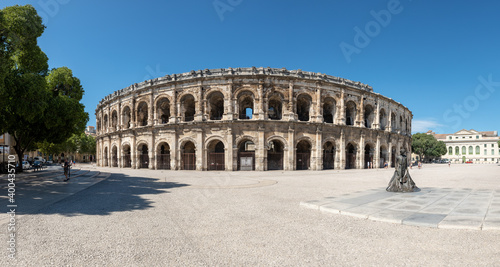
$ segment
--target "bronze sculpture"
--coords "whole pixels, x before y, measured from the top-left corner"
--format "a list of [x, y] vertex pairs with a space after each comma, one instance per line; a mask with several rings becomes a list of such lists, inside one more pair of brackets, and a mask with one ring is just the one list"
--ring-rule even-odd
[[389, 183], [385, 191], [392, 192], [416, 192], [421, 190], [415, 185], [407, 169], [408, 167], [408, 160], [406, 155], [406, 151], [403, 147], [400, 151], [400, 155], [396, 157], [396, 168], [392, 178]]

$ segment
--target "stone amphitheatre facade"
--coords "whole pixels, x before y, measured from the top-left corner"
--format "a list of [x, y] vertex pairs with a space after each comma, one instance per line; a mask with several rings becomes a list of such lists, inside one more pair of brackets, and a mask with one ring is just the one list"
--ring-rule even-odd
[[410, 152], [412, 113], [403, 105], [389, 98], [373, 92], [372, 88], [365, 84], [323, 74], [294, 70], [253, 67], [203, 70], [165, 76], [136, 84], [115, 92], [101, 100], [96, 109], [97, 131], [97, 162], [99, 166], [182, 170], [305, 170], [379, 168], [387, 162], [389, 166], [393, 165], [396, 152], [403, 148]]

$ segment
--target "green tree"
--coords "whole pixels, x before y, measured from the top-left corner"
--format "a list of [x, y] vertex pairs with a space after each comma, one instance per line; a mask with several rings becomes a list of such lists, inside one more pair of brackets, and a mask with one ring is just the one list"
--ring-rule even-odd
[[412, 149], [413, 153], [417, 154], [421, 160], [425, 159], [429, 160], [436, 157], [439, 157], [446, 154], [447, 152], [445, 143], [442, 141], [438, 141], [434, 136], [423, 133], [417, 133], [412, 136]]
[[22, 159], [24, 152], [34, 148], [34, 142], [61, 143], [70, 137], [73, 133], [82, 132], [88, 120], [88, 115], [80, 101], [83, 95], [83, 90], [78, 79], [74, 77], [69, 69], [65, 67], [48, 71], [48, 58], [39, 47], [36, 39], [41, 36], [45, 28], [40, 17], [31, 5], [21, 6], [16, 6], [0, 9], [0, 132], [8, 132], [15, 141], [14, 149], [19, 158]]

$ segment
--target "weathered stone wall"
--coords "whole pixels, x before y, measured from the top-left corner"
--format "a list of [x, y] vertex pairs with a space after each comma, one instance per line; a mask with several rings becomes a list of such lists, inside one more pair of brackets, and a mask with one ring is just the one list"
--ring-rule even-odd
[[381, 167], [386, 161], [390, 167], [394, 153], [404, 146], [410, 152], [412, 114], [407, 108], [391, 99], [373, 92], [372, 88], [364, 84], [322, 74], [281, 69], [246, 68], [199, 71], [163, 77], [137, 84], [115, 92], [101, 100], [96, 110], [97, 126], [97, 163], [102, 166], [161, 169], [159, 168], [204, 170], [211, 169], [238, 170], [242, 160], [253, 159], [253, 170], [281, 169], [288, 170], [305, 169], [320, 170], [326, 168], [364, 168], [370, 166]]

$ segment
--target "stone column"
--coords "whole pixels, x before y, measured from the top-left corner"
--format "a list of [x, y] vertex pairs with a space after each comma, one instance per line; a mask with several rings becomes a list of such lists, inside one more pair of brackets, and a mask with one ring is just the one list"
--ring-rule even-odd
[[178, 141], [178, 135], [176, 129], [173, 133], [173, 142], [170, 148], [171, 150], [170, 165], [171, 163], [171, 170], [180, 170], [180, 162], [181, 158], [180, 149]]
[[194, 117], [194, 121], [203, 121], [204, 115], [203, 105], [204, 101], [203, 87], [202, 86], [198, 86], [197, 100], [196, 104], [195, 102], [196, 107], [196, 111]]
[[136, 113], [135, 115], [136, 109], [136, 101], [135, 99], [137, 96], [135, 93], [132, 97], [131, 113], [130, 124], [130, 128], [134, 128], [137, 125], [136, 120]]
[[360, 137], [360, 141], [359, 143], [357, 156], [359, 160], [357, 160], [358, 165], [357, 168], [359, 169], [363, 169], [365, 165], [364, 153], [365, 141], [365, 136], [363, 132], [362, 132]]
[[258, 114], [258, 119], [263, 120], [265, 120], [264, 105], [263, 85], [263, 83], [264, 82], [260, 81], [258, 86], [257, 93], [259, 101], [258, 106], [257, 112]]
[[388, 168], [390, 168], [392, 164], [392, 147], [393, 149], [392, 141], [390, 141], [388, 145], [388, 151], [387, 156], [388, 154], [388, 159], [386, 160], [388, 164]]
[[357, 113], [358, 113], [357, 120], [355, 124], [356, 126], [361, 127], [366, 127], [364, 120], [364, 95], [361, 95], [360, 98], [360, 102], [359, 109]]
[[233, 105], [233, 88], [232, 84], [231, 84], [227, 86], [227, 87], [229, 91], [227, 95], [227, 98], [224, 99], [225, 104], [223, 117], [222, 120], [233, 120], [234, 116]]
[[267, 169], [267, 144], [266, 144], [264, 128], [260, 125], [259, 125], [257, 133], [258, 136], [257, 139], [255, 158], [255, 170], [260, 171], [268, 170]]
[[375, 151], [375, 157], [374, 168], [380, 168], [380, 136], [381, 135], [377, 134], [376, 146]]
[[122, 168], [123, 167], [122, 162], [122, 149], [122, 138], [120, 133], [118, 140], [117, 149], [117, 166], [118, 168]]
[[288, 101], [287, 112], [288, 112], [286, 116], [288, 121], [293, 121], [295, 120], [294, 105], [294, 100], [293, 102], [294, 96], [294, 86], [293, 82], [290, 82], [289, 84], [288, 97]]
[[148, 126], [152, 126], [152, 125], [156, 124], [156, 115], [154, 111], [154, 98], [153, 93], [154, 89], [151, 90], [150, 98], [149, 111], [148, 122]]
[[196, 170], [200, 171], [205, 170], [207, 170], [206, 165], [205, 154], [206, 156], [206, 150], [205, 146], [203, 142], [204, 141], [204, 137], [203, 130], [199, 130], [196, 132], [196, 136], [195, 138], [197, 143], [196, 146], [196, 152], [195, 150], [196, 158]]
[[[314, 162], [315, 164], [311, 166], [312, 171], [313, 170], [322, 170], [323, 168], [323, 161], [322, 136], [322, 132], [319, 126], [318, 126], [316, 130], [316, 145], [311, 147], [315, 149], [314, 153], [315, 157]], [[310, 154], [313, 155], [313, 153]]]
[[154, 130], [151, 134], [150, 141], [150, 146], [148, 149], [149, 163], [148, 168], [151, 169], [156, 169], [156, 152], [155, 139], [155, 135]]
[[122, 105], [121, 100], [120, 98], [118, 105], [117, 123], [116, 130], [120, 130], [123, 129], [122, 125], [123, 121], [122, 114], [121, 116], [122, 112]]
[[233, 161], [234, 157], [233, 159], [234, 146], [233, 148], [234, 141], [234, 137], [231, 128], [228, 128], [226, 137], [227, 143], [227, 148], [225, 148], [225, 156], [226, 164], [225, 169], [228, 171], [232, 171], [234, 170], [233, 167], [234, 166]]
[[[341, 90], [341, 96], [339, 106], [340, 111], [338, 112], [339, 114], [335, 117], [338, 117], [337, 122], [337, 124], [342, 125], [346, 125], [345, 108], [345, 91], [343, 87]], [[345, 167], [345, 162], [344, 165]]]
[[284, 159], [284, 163], [285, 165], [283, 169], [286, 170], [296, 170], [296, 166], [295, 161], [296, 156], [295, 137], [295, 130], [289, 126], [288, 131], [288, 150], [286, 154], [288, 159]]
[[338, 158], [339, 160], [338, 169], [345, 169], [346, 167], [346, 163], [345, 159], [346, 153], [346, 147], [345, 140], [344, 131], [342, 128], [340, 136], [340, 148], [338, 151]]
[[132, 137], [132, 143], [130, 148], [131, 152], [131, 167], [132, 169], [136, 169], [137, 168], [136, 163], [137, 163], [136, 156], [137, 152], [136, 143], [136, 136], [135, 133]]
[[375, 117], [375, 124], [373, 126], [374, 129], [380, 129], [380, 99], [376, 98], [376, 104]]

